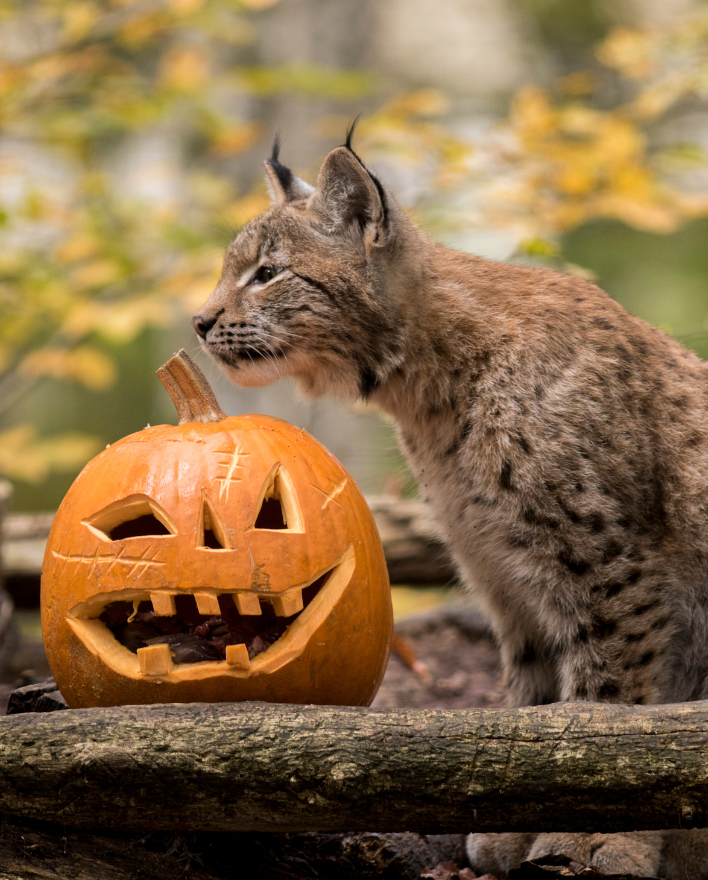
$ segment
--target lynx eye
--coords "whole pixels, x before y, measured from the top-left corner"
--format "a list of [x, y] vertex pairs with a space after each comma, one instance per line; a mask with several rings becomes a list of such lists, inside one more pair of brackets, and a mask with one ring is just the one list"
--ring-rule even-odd
[[268, 282], [278, 275], [281, 270], [271, 266], [266, 266], [264, 265], [259, 268], [252, 278], [252, 282], [260, 283], [263, 284]]

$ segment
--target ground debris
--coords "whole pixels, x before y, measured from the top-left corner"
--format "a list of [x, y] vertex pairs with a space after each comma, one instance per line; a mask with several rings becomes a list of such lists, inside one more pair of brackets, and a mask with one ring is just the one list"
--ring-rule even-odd
[[520, 866], [509, 873], [509, 880], [548, 880], [552, 877], [563, 878], [579, 877], [585, 880], [656, 880], [656, 878], [648, 878], [627, 874], [606, 874], [594, 868], [583, 865], [564, 855], [549, 855], [537, 860], [523, 862]]
[[17, 714], [29, 712], [49, 712], [68, 708], [66, 701], [60, 692], [53, 677], [42, 681], [17, 688], [10, 694], [6, 714]]
[[492, 875], [486, 874], [481, 878], [468, 867], [464, 867], [460, 868], [455, 862], [448, 861], [439, 863], [435, 868], [426, 868], [421, 875], [422, 880], [496, 880]]

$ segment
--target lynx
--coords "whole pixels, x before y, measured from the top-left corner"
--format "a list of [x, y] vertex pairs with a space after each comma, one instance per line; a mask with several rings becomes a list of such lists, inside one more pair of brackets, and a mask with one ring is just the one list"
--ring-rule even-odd
[[[649, 704], [708, 697], [708, 365], [663, 333], [631, 315], [592, 283], [545, 269], [495, 263], [430, 242], [353, 150], [349, 134], [345, 145], [328, 153], [313, 188], [280, 163], [278, 142], [265, 164], [273, 206], [243, 229], [228, 248], [219, 285], [193, 321], [203, 347], [238, 385], [265, 385], [287, 375], [295, 378], [306, 395], [370, 400], [394, 418], [402, 448], [442, 528], [464, 584], [484, 602], [497, 637], [511, 706], [578, 700]], [[704, 831], [596, 835], [470, 835], [467, 852], [477, 871], [505, 871], [526, 857], [560, 852], [605, 871], [697, 879], [708, 876], [708, 847]]]

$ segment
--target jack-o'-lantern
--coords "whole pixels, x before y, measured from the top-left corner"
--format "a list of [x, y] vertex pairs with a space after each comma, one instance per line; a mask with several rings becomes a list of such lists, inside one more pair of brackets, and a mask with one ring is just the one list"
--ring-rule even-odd
[[72, 485], [57, 514], [48, 541], [42, 576], [42, 628], [47, 657], [60, 689], [71, 707], [168, 702], [261, 700], [275, 702], [369, 705], [385, 670], [392, 632], [392, 608], [383, 552], [371, 513], [352, 479], [329, 452], [304, 431], [275, 418], [253, 415], [226, 418], [202, 374], [183, 351], [158, 371], [180, 414], [180, 424], [150, 427], [116, 442], [90, 462]]

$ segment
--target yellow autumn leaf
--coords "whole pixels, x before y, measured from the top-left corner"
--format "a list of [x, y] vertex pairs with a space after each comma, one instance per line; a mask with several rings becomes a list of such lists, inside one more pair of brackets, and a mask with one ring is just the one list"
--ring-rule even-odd
[[255, 10], [261, 10], [270, 8], [280, 2], [280, 0], [239, 0], [242, 6]]
[[23, 72], [19, 67], [11, 65], [3, 65], [0, 69], [0, 96], [5, 97], [17, 88], [22, 83], [23, 77]]
[[561, 110], [558, 118], [559, 128], [563, 133], [575, 137], [590, 137], [596, 134], [598, 124], [600, 120], [600, 115], [598, 111], [578, 103], [573, 103]]
[[623, 27], [618, 27], [596, 48], [596, 56], [602, 64], [616, 69], [626, 76], [635, 79], [647, 78], [654, 71], [654, 47], [652, 39], [648, 33]]
[[603, 121], [599, 128], [598, 137], [598, 147], [602, 161], [618, 162], [642, 159], [646, 149], [646, 139], [644, 133], [633, 123], [616, 115], [608, 115]]
[[242, 152], [249, 149], [257, 143], [262, 138], [262, 126], [255, 122], [251, 122], [238, 126], [229, 127], [219, 132], [212, 138], [212, 152], [217, 155], [224, 156]]
[[656, 183], [653, 175], [649, 169], [636, 165], [630, 165], [619, 170], [612, 176], [611, 187], [614, 192], [636, 198], [641, 197], [647, 200], [656, 195]]
[[391, 100], [380, 112], [384, 114], [407, 117], [412, 116], [439, 116], [444, 114], [449, 110], [450, 104], [449, 99], [445, 93], [436, 89], [421, 89], [405, 93]]
[[594, 207], [595, 216], [617, 219], [637, 229], [660, 234], [667, 234], [675, 231], [678, 225], [678, 217], [676, 213], [669, 205], [654, 201], [637, 198], [621, 193], [610, 193], [597, 198]]
[[186, 16], [200, 9], [204, 4], [206, 0], [168, 0], [168, 8], [178, 16]]
[[561, 233], [577, 227], [589, 219], [589, 213], [586, 204], [581, 202], [569, 202], [563, 202], [549, 209], [546, 215], [548, 224], [554, 233]]
[[121, 267], [114, 261], [102, 258], [80, 266], [73, 270], [70, 277], [72, 283], [80, 290], [104, 287], [118, 280], [122, 274]]
[[120, 42], [132, 49], [137, 49], [165, 30], [168, 24], [167, 17], [158, 13], [149, 13], [141, 14], [130, 18], [121, 28], [117, 35]]
[[225, 221], [236, 228], [240, 228], [267, 209], [270, 205], [270, 201], [267, 195], [263, 189], [259, 188], [225, 206], [222, 212]]
[[575, 163], [571, 163], [560, 168], [556, 177], [556, 185], [561, 192], [570, 195], [578, 195], [590, 192], [596, 186], [596, 175], [588, 168]]
[[54, 255], [57, 260], [62, 263], [79, 261], [91, 256], [97, 252], [101, 246], [101, 241], [98, 236], [86, 234], [79, 234], [61, 243], [55, 250]]
[[89, 34], [100, 17], [101, 13], [99, 6], [93, 2], [73, 2], [65, 5], [62, 14], [62, 35], [64, 39], [72, 42], [81, 40]]
[[160, 84], [165, 88], [189, 93], [197, 91], [202, 88], [208, 76], [208, 65], [206, 59], [202, 53], [193, 48], [179, 48], [166, 53], [162, 60], [160, 75]]
[[675, 103], [685, 95], [695, 91], [693, 78], [688, 75], [673, 74], [669, 77], [643, 90], [631, 104], [630, 108], [634, 115], [640, 119], [645, 120], [655, 119], [663, 114]]
[[115, 365], [109, 357], [97, 349], [89, 346], [81, 346], [75, 349], [65, 349], [57, 347], [47, 347], [35, 350], [27, 355], [21, 364], [19, 370], [21, 374], [35, 378], [44, 376], [78, 383], [94, 390], [106, 390], [114, 384], [116, 377]]
[[69, 433], [38, 439], [36, 429], [29, 425], [19, 425], [0, 432], [0, 472], [8, 477], [38, 484], [53, 470], [72, 470], [85, 464], [100, 449], [100, 442], [97, 438], [78, 433]]
[[72, 311], [65, 321], [62, 330], [69, 338], [80, 338], [91, 332], [99, 333], [103, 338], [120, 345], [133, 339], [149, 324], [158, 324], [168, 319], [165, 307], [157, 304], [152, 300], [132, 300], [125, 302], [102, 303], [98, 302], [86, 303]]
[[534, 86], [521, 88], [513, 100], [510, 117], [512, 124], [516, 125], [523, 133], [529, 136], [544, 134], [555, 129], [558, 123], [558, 116], [546, 91]]

